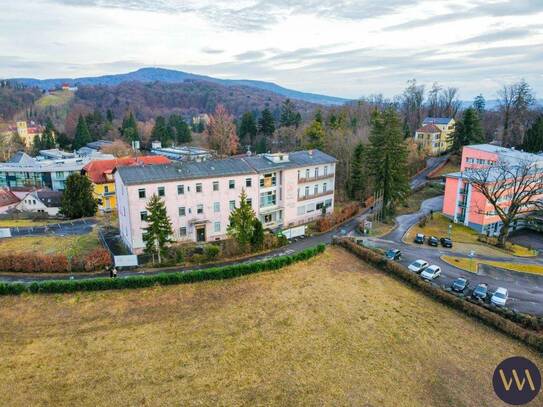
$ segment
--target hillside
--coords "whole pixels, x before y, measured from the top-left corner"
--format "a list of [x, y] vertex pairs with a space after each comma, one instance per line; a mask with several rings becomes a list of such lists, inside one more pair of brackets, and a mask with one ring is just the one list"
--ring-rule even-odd
[[42, 89], [50, 89], [55, 88], [64, 83], [77, 86], [100, 85], [113, 86], [128, 82], [140, 82], [147, 83], [151, 82], [176, 83], [183, 83], [187, 81], [202, 81], [214, 83], [230, 87], [246, 86], [256, 89], [272, 92], [293, 99], [297, 99], [312, 103], [328, 105], [335, 105], [342, 104], [348, 101], [347, 99], [317, 94], [302, 92], [285, 88], [273, 83], [269, 82], [249, 80], [235, 80], [221, 79], [174, 70], [158, 68], [143, 68], [136, 71], [124, 74], [108, 75], [93, 77], [41, 79], [27, 78], [15, 78], [11, 80], [25, 85]]
[[[268, 107], [273, 111], [279, 108], [285, 97], [269, 91], [260, 90], [246, 86], [226, 86], [216, 83], [201, 81], [187, 81], [182, 83], [155, 82], [151, 83], [133, 82], [126, 82], [113, 86], [98, 85], [88, 86], [80, 86], [76, 94], [75, 103], [103, 111], [111, 109], [116, 117], [122, 117], [129, 110], [133, 111], [139, 120], [148, 120], [159, 115], [168, 115], [172, 113], [177, 113], [189, 116], [204, 112], [212, 112], [219, 103], [225, 105], [229, 112], [237, 117], [247, 111], [256, 110], [261, 110]], [[303, 114], [314, 110], [316, 105], [301, 101], [295, 101], [297, 109]]]
[[15, 115], [32, 107], [33, 103], [41, 96], [41, 92], [36, 88], [3, 87], [0, 87], [0, 121], [4, 120], [7, 121], [12, 120]]

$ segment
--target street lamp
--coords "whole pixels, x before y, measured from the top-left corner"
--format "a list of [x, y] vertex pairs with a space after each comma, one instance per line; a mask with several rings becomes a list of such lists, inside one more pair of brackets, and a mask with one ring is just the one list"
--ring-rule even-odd
[[470, 271], [473, 272], [473, 259], [476, 253], [474, 252], [476, 251], [471, 250], [469, 254], [470, 260]]
[[448, 237], [451, 241], [452, 239], [452, 224], [449, 224], [448, 227]]

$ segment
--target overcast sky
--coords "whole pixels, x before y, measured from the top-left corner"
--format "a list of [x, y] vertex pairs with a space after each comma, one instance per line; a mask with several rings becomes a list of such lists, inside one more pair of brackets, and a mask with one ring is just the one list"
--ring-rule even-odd
[[433, 81], [460, 88], [462, 99], [469, 99], [481, 92], [490, 100], [502, 84], [524, 78], [532, 85], [538, 97], [543, 96], [543, 0], [357, 0], [242, 0], [0, 0], [0, 77], [72, 77], [125, 72], [146, 66], [158, 66], [226, 78], [267, 80], [294, 89], [351, 98], [378, 93], [390, 96], [400, 93], [410, 77], [430, 86]]

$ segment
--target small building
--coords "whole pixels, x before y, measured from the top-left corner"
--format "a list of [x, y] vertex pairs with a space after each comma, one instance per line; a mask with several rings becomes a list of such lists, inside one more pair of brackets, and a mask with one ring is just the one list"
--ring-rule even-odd
[[41, 150], [39, 152], [39, 156], [44, 158], [45, 159], [57, 159], [55, 160], [70, 158], [74, 158], [75, 154], [71, 152], [67, 152], [56, 148], [55, 149]]
[[423, 120], [423, 125], [416, 131], [414, 139], [419, 145], [431, 155], [435, 156], [443, 153], [451, 149], [452, 143], [450, 138], [455, 128], [455, 120], [452, 118], [438, 118], [428, 117]]
[[17, 210], [24, 212], [45, 213], [50, 216], [54, 216], [58, 215], [60, 209], [62, 196], [62, 192], [45, 189], [31, 191], [17, 206]]
[[20, 202], [20, 199], [12, 192], [7, 188], [0, 188], [0, 214], [4, 214], [9, 212], [15, 210], [17, 206]]
[[98, 209], [103, 212], [108, 212], [116, 208], [115, 180], [113, 174], [116, 168], [124, 166], [153, 165], [164, 164], [168, 164], [172, 161], [163, 156], [143, 156], [141, 157], [127, 157], [109, 160], [103, 160], [93, 161], [89, 163], [82, 169], [82, 173], [88, 176], [93, 184], [93, 194], [98, 203]]
[[172, 160], [181, 161], [196, 161], [198, 162], [207, 160], [213, 157], [212, 151], [204, 148], [198, 147], [189, 146], [171, 147], [162, 147], [161, 142], [159, 141], [153, 141], [151, 151], [154, 154], [165, 156]]
[[192, 123], [195, 125], [197, 125], [201, 123], [205, 125], [206, 126], [209, 124], [210, 120], [210, 118], [208, 114], [204, 113], [192, 117]]

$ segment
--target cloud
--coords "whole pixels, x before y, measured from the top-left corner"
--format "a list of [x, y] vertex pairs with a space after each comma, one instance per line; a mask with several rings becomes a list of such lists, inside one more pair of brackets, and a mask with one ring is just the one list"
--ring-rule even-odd
[[476, 36], [470, 37], [469, 38], [451, 43], [451, 45], [462, 45], [484, 43], [493, 43], [502, 41], [519, 39], [528, 37], [534, 33], [534, 29], [524, 28], [513, 28], [504, 30], [481, 34]]
[[211, 48], [207, 47], [203, 47], [205, 48], [202, 48], [202, 52], [203, 52], [207, 54], [220, 54], [224, 52], [224, 50], [220, 49]]

